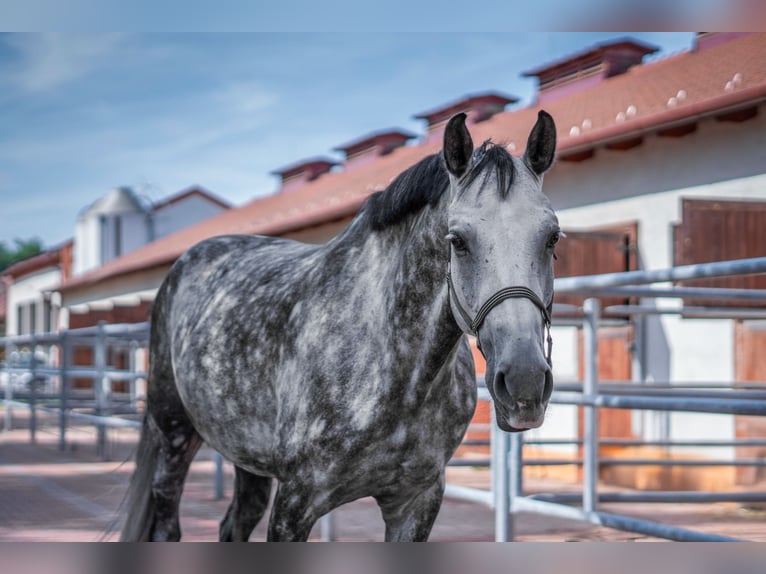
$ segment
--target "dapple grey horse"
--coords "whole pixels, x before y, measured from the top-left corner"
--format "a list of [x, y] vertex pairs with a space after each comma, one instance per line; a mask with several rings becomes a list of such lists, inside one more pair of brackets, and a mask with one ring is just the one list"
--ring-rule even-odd
[[452, 118], [445, 129], [443, 150], [401, 173], [384, 191], [372, 195], [344, 232], [324, 245], [309, 245], [274, 237], [226, 236], [208, 239], [191, 248], [174, 263], [157, 295], [152, 314], [148, 395], [135, 470], [126, 500], [128, 511], [121, 540], [179, 540], [179, 503], [188, 468], [203, 439], [236, 466], [234, 499], [220, 526], [220, 540], [247, 540], [268, 506], [273, 481], [277, 484], [268, 527], [269, 541], [306, 540], [316, 520], [336, 507], [362, 497], [375, 497], [384, 518], [386, 541], [426, 541], [443, 500], [446, 464], [460, 443], [476, 405], [475, 369], [465, 333], [475, 335], [487, 361], [486, 382], [494, 401], [497, 425], [511, 432], [540, 426], [551, 392], [549, 314], [553, 293], [553, 255], [560, 233], [555, 212], [541, 190], [543, 174], [554, 161], [555, 129], [551, 116], [540, 111], [522, 158], [513, 158], [503, 147], [488, 141], [475, 150], [463, 113]]

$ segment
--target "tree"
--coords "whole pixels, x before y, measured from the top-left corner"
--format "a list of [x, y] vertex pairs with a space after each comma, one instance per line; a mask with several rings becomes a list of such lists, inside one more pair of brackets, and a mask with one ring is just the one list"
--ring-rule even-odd
[[5, 242], [0, 241], [0, 272], [17, 262], [28, 258], [43, 252], [43, 246], [41, 240], [37, 238], [33, 238], [24, 240], [18, 239], [14, 239], [15, 247], [9, 248]]

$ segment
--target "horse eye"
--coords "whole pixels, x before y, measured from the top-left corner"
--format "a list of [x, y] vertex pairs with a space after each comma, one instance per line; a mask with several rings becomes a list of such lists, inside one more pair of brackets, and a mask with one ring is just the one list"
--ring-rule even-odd
[[547, 245], [547, 247], [551, 249], [555, 247], [562, 235], [560, 231], [555, 231], [557, 232], [552, 233], [548, 240]]
[[445, 238], [450, 242], [452, 246], [458, 254], [463, 254], [467, 252], [467, 246], [464, 239], [455, 233], [450, 232]]

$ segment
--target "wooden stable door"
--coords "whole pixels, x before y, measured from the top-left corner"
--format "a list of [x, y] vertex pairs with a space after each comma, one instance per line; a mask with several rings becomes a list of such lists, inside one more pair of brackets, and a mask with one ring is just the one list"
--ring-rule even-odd
[[[599, 355], [598, 364], [598, 373], [599, 381], [606, 382], [623, 382], [630, 385], [631, 375], [632, 354], [631, 349], [634, 331], [632, 326], [600, 328], [598, 334]], [[601, 408], [599, 412], [599, 434], [601, 438], [633, 438], [632, 425], [632, 415], [630, 409], [615, 409]], [[583, 335], [581, 330], [579, 345], [580, 349], [579, 374], [580, 380], [584, 379]], [[583, 409], [580, 407], [578, 415], [578, 436], [582, 439], [584, 434]], [[616, 450], [602, 448], [602, 452]]]
[[[761, 382], [766, 381], [766, 321], [735, 322], [735, 381], [740, 382]], [[766, 435], [766, 417], [744, 416], [736, 415], [735, 420], [735, 433], [737, 438], [763, 439]], [[737, 467], [736, 472], [736, 482], [741, 485], [753, 485], [766, 479], [766, 467]], [[736, 453], [737, 458], [766, 458], [766, 447], [757, 447], [737, 447]]]

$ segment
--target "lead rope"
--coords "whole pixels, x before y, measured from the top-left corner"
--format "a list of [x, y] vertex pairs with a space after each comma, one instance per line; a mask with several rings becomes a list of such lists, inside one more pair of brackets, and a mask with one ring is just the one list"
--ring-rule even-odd
[[512, 298], [526, 298], [533, 302], [540, 310], [546, 331], [547, 354], [546, 359], [548, 365], [552, 368], [552, 352], [551, 319], [552, 303], [546, 307], [535, 292], [524, 286], [514, 286], [501, 289], [490, 297], [480, 308], [475, 318], [471, 320], [467, 312], [460, 302], [451, 277], [451, 273], [448, 269], [447, 277], [449, 292], [462, 319], [476, 339], [478, 348], [482, 355], [487, 359], [482, 349], [478, 331], [481, 325], [490, 311], [504, 300]]

